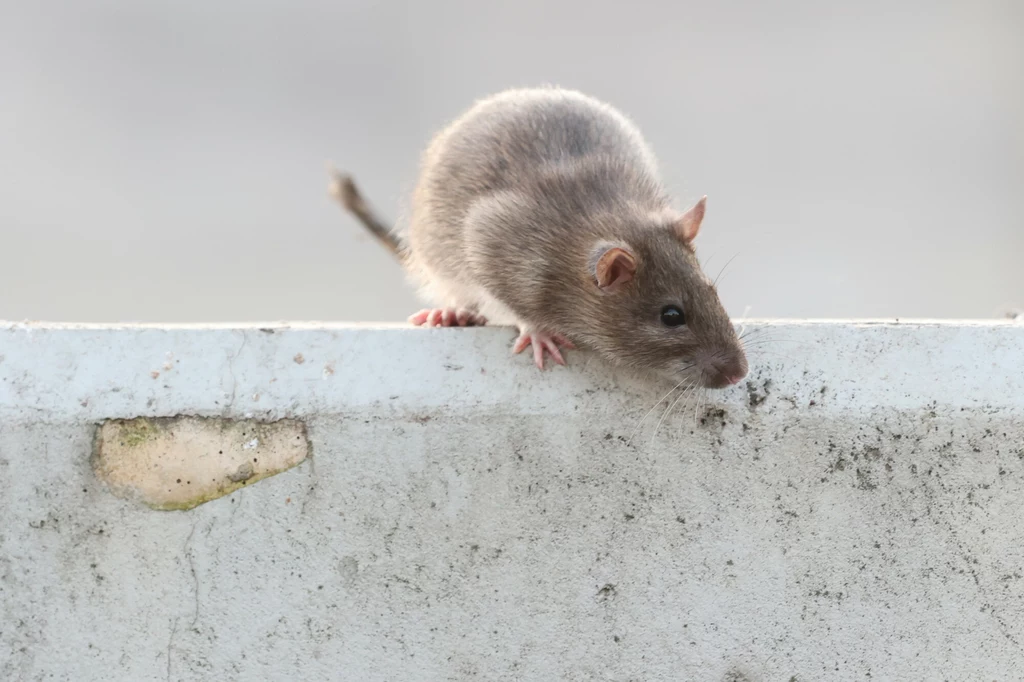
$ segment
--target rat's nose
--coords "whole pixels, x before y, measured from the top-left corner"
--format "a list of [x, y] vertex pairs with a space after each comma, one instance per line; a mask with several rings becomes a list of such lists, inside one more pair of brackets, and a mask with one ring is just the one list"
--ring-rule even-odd
[[709, 388], [722, 388], [739, 383], [746, 375], [748, 370], [746, 359], [743, 354], [730, 354], [723, 357], [715, 357], [708, 363], [708, 367], [705, 373], [705, 386]]

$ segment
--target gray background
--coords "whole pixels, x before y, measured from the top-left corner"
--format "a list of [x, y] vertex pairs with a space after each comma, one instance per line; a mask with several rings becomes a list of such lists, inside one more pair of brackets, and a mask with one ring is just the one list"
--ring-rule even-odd
[[1024, 2], [992, 1], [871, 3], [751, 2], [422, 2], [220, 0], [9, 2], [0, 3], [0, 250], [0, 319], [222, 321], [297, 319], [399, 320], [418, 305], [396, 264], [326, 197], [325, 160], [354, 171], [372, 202], [395, 217], [414, 179], [418, 154], [433, 132], [477, 98], [504, 87], [550, 82], [585, 90], [620, 107], [645, 130], [681, 203], [708, 193], [710, 211], [698, 245], [712, 275], [735, 256], [722, 281], [723, 299], [735, 316], [814, 316], [989, 317], [1024, 301], [1024, 93]]

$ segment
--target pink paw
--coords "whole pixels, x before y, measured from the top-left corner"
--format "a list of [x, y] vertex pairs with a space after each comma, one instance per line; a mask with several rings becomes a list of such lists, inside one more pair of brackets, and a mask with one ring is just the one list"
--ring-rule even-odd
[[560, 334], [531, 333], [523, 330], [513, 345], [513, 353], [517, 354], [521, 352], [528, 346], [532, 345], [535, 364], [542, 370], [544, 366], [544, 353], [547, 352], [555, 363], [562, 365], [566, 364], [560, 352], [559, 346], [569, 349], [575, 349], [574, 345], [566, 338]]
[[417, 326], [426, 326], [430, 327], [481, 326], [486, 324], [486, 318], [467, 310], [450, 308], [437, 308], [433, 309], [423, 309], [408, 318], [409, 322]]

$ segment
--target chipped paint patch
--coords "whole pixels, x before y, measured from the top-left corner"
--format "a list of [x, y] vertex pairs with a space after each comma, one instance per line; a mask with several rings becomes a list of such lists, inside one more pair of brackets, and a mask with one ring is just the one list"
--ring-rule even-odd
[[161, 510], [187, 510], [290, 468], [305, 460], [311, 451], [304, 422], [291, 419], [265, 423], [254, 420], [190, 417], [173, 417], [156, 419], [107, 420], [97, 429], [92, 460], [95, 473], [119, 497], [139, 500], [151, 508]]

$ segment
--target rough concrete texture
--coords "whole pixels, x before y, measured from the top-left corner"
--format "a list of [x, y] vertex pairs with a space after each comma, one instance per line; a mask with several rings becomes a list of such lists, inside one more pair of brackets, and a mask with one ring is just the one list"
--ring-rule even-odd
[[[1024, 671], [1024, 355], [1024, 326], [1017, 324], [765, 324], [753, 343], [750, 381], [700, 401], [684, 397], [663, 420], [665, 402], [630, 435], [664, 391], [576, 352], [569, 368], [540, 373], [524, 357], [510, 357], [511, 329], [414, 330], [345, 327], [241, 329], [3, 327], [0, 337], [0, 679], [135, 680], [275, 679], [408, 680], [1010, 680]], [[97, 425], [105, 420], [180, 416], [305, 422], [313, 455], [298, 466], [187, 511], [157, 511], [115, 496], [95, 475], [90, 460]]]

